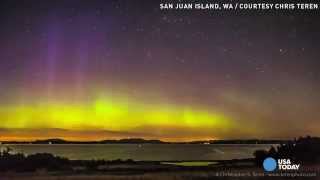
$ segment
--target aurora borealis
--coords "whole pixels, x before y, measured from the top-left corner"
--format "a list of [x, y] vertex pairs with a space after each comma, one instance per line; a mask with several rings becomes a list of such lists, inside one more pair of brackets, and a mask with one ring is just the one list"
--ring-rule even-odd
[[320, 27], [317, 21], [319, 14], [312, 12], [291, 12], [280, 15], [276, 13], [254, 14], [213, 13], [209, 11], [160, 11], [158, 1], [128, 0], [110, 1], [61, 0], [53, 1], [31, 0], [3, 0], [0, 4], [0, 139], [18, 140], [51, 138], [80, 139], [94, 140], [133, 137], [153, 138], [173, 141], [177, 140], [263, 138], [290, 138], [308, 134], [320, 136], [320, 111], [319, 54]]

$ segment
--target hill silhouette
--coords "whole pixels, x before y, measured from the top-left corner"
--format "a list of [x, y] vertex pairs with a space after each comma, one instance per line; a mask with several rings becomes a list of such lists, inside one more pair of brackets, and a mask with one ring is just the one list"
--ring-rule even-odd
[[223, 140], [214, 140], [200, 141], [178, 142], [169, 142], [163, 141], [156, 139], [131, 138], [121, 139], [109, 139], [98, 141], [72, 141], [56, 138], [51, 138], [53, 139], [49, 139], [30, 141], [4, 141], [1, 143], [6, 144], [281, 144], [289, 142], [289, 140], [267, 140], [253, 139], [249, 139]]

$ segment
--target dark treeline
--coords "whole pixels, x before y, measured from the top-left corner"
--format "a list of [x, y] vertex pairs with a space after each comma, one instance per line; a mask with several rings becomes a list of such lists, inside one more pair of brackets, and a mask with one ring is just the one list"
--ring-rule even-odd
[[269, 151], [262, 150], [258, 150], [254, 153], [256, 164], [260, 166], [262, 165], [262, 163], [266, 157], [272, 157], [276, 159], [290, 159], [296, 162], [306, 164], [319, 163], [320, 161], [320, 138], [318, 137], [313, 137], [308, 136], [304, 137], [301, 137], [280, 145], [276, 147], [271, 147]]
[[57, 171], [68, 170], [70, 166], [70, 162], [68, 159], [54, 156], [52, 154], [44, 153], [25, 156], [25, 155], [21, 153], [15, 154], [10, 153], [10, 148], [7, 149], [0, 153], [0, 172], [13, 171], [21, 172], [30, 171], [35, 171], [39, 169], [45, 169], [51, 171]]
[[128, 139], [112, 140], [91, 141], [70, 141], [62, 139], [48, 139], [44, 140], [26, 141], [3, 141], [2, 144], [142, 144], [146, 143], [153, 144], [161, 144], [168, 143], [158, 140], [147, 140], [139, 138], [132, 138]]
[[[109, 165], [122, 164], [136, 164], [136, 162], [130, 159], [126, 160], [121, 160], [119, 159], [110, 161], [100, 160], [70, 160], [66, 158], [57, 156], [47, 153], [40, 153], [29, 155], [25, 155], [21, 153], [15, 153], [17, 154], [11, 153], [12, 149], [8, 147], [0, 153], [0, 172], [14, 171], [19, 172], [32, 172], [43, 169], [47, 171], [71, 171], [75, 170], [75, 167], [81, 167], [87, 170], [98, 170], [99, 166]], [[139, 164], [145, 163], [144, 161]], [[154, 164], [155, 162], [149, 162]]]
[[257, 139], [237, 140], [217, 140], [201, 141], [179, 142], [167, 142], [159, 140], [148, 140], [140, 138], [127, 138], [129, 139], [112, 140], [90, 141], [69, 141], [61, 139], [48, 139], [44, 140], [26, 141], [3, 141], [2, 144], [281, 144], [289, 142], [289, 140], [261, 140]]

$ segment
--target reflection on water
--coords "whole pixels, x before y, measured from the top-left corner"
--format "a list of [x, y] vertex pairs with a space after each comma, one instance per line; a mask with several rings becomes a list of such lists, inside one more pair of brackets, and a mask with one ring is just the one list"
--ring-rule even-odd
[[78, 144], [70, 145], [59, 145], [55, 144], [51, 145], [30, 145], [9, 145], [17, 152], [21, 152], [27, 154], [41, 153], [45, 152], [71, 159], [81, 159], [85, 160], [98, 159], [112, 160], [119, 159], [129, 159], [145, 161], [181, 161], [214, 160], [224, 160], [245, 158], [249, 158], [253, 157], [253, 152], [258, 149], [268, 149], [273, 145], [217, 145], [209, 144], [211, 145], [199, 144], [107, 144], [85, 145]]

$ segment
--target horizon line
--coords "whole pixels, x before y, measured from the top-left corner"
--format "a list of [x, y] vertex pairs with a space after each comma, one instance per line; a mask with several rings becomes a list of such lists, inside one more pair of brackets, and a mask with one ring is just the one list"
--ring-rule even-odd
[[[24, 140], [12, 140], [0, 139], [0, 143], [14, 142], [25, 143], [31, 143], [45, 141], [49, 141], [47, 142], [54, 141], [59, 141], [79, 143], [83, 142], [86, 143], [90, 143], [108, 141], [116, 141], [129, 140], [127, 141], [133, 140], [152, 141], [157, 141], [161, 143], [188, 143], [197, 142], [222, 141], [289, 141], [295, 139], [295, 138], [246, 138], [224, 139], [207, 139], [180, 141], [168, 141], [159, 139], [151, 138], [132, 137], [126, 138], [103, 139], [91, 140], [80, 140], [82, 139], [74, 140], [70, 140], [62, 138], [56, 138], [52, 137], [54, 138], [46, 138], [42, 139], [40, 138], [36, 139]], [[316, 136], [310, 136], [312, 137], [319, 138]], [[305, 136], [300, 136], [303, 137], [307, 137]]]

